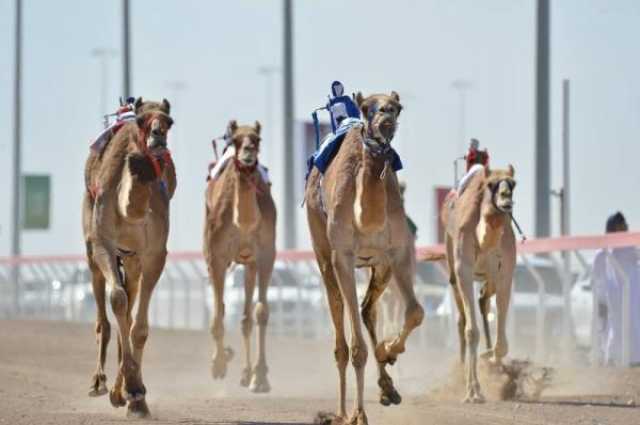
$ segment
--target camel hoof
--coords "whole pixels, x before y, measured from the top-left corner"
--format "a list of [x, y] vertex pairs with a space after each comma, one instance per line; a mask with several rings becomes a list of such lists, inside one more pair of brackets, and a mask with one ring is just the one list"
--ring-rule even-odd
[[144, 419], [150, 417], [150, 412], [147, 405], [145, 400], [144, 399], [135, 401], [129, 403], [128, 408], [127, 414], [127, 418], [134, 419]]
[[402, 403], [402, 398], [400, 394], [393, 388], [389, 391], [382, 391], [380, 398], [380, 403], [386, 407], [392, 405], [398, 405]]
[[226, 376], [227, 370], [227, 363], [232, 359], [234, 355], [234, 350], [230, 347], [225, 347], [222, 353], [217, 353], [213, 359], [211, 369], [212, 377], [215, 379], [222, 379]]
[[241, 379], [239, 384], [243, 387], [249, 387], [250, 383], [251, 383], [252, 373], [251, 369], [252, 368], [248, 367], [243, 369]]
[[480, 404], [485, 403], [485, 399], [483, 395], [479, 393], [475, 394], [471, 394], [466, 397], [463, 401], [463, 403]]
[[106, 375], [96, 375], [92, 379], [92, 383], [91, 388], [88, 394], [91, 397], [98, 397], [107, 394], [109, 391], [106, 385]]
[[360, 410], [352, 416], [351, 420], [349, 421], [349, 425], [368, 425], [368, 420], [364, 410]]
[[126, 405], [126, 401], [124, 397], [122, 396], [121, 392], [115, 389], [112, 389], [109, 393], [109, 398], [112, 405], [112, 406], [116, 408], [125, 406]]
[[270, 392], [271, 388], [266, 375], [262, 375], [254, 374], [249, 388], [251, 392], [256, 393], [266, 393]]
[[490, 349], [480, 354], [480, 358], [484, 359], [482, 360], [487, 360], [487, 361], [493, 358], [494, 356], [494, 350], [492, 349]]
[[347, 425], [347, 421], [341, 416], [331, 413], [323, 412], [319, 412], [314, 420], [314, 424], [319, 425]]

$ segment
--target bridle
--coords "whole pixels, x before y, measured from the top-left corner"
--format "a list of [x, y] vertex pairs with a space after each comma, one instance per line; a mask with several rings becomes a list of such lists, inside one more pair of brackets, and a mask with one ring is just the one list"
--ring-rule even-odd
[[138, 139], [137, 143], [139, 148], [147, 158], [153, 166], [156, 178], [162, 177], [162, 170], [158, 160], [160, 157], [164, 160], [165, 166], [173, 164], [170, 151], [164, 146], [161, 154], [154, 154], [147, 145], [147, 140], [151, 131], [151, 125], [154, 119], [158, 119], [162, 120], [163, 117], [169, 117], [162, 112], [150, 112], [145, 119], [143, 125], [138, 127]]
[[258, 167], [258, 159], [251, 165], [247, 165], [240, 161], [237, 157], [239, 151], [236, 147], [236, 153], [233, 159], [235, 168], [240, 174], [240, 175], [246, 177], [247, 181], [252, 188], [258, 195], [262, 195], [263, 193], [258, 184], [258, 177], [255, 173]]
[[379, 178], [384, 181], [390, 163], [392, 152], [390, 141], [382, 142], [377, 139], [373, 133], [372, 126], [372, 119], [377, 111], [377, 106], [373, 106], [369, 111], [367, 115], [367, 124], [366, 133], [364, 127], [362, 130], [362, 139], [366, 150], [370, 153], [372, 157], [377, 159], [379, 158], [384, 160], [384, 166]]
[[523, 232], [519, 224], [513, 215], [513, 211], [507, 211], [497, 205], [496, 198], [497, 194], [502, 182], [506, 182], [512, 194], [515, 187], [515, 183], [508, 179], [499, 179], [493, 187], [490, 188], [491, 192], [491, 201], [494, 208], [502, 213], [507, 215], [510, 217], [522, 239], [522, 243], [527, 239]]

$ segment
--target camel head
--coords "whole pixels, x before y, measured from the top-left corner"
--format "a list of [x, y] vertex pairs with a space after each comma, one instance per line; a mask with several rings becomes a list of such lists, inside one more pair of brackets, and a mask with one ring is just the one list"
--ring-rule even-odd
[[501, 213], [511, 214], [513, 210], [513, 194], [516, 184], [514, 177], [515, 171], [513, 166], [510, 164], [507, 170], [490, 170], [488, 166], [485, 167], [485, 196], [491, 199], [491, 207]]
[[152, 149], [157, 148], [167, 148], [167, 136], [169, 130], [173, 124], [173, 120], [170, 116], [170, 103], [164, 98], [162, 102], [144, 101], [139, 97], [135, 104], [135, 111], [137, 118], [137, 123], [143, 135], [143, 140], [147, 147]]
[[228, 125], [227, 132], [235, 148], [235, 159], [237, 164], [245, 168], [254, 168], [257, 164], [261, 138], [260, 137], [261, 125], [257, 120], [253, 126], [247, 125], [239, 126], [235, 120], [231, 120]]
[[398, 124], [397, 120], [402, 108], [399, 96], [394, 90], [390, 95], [382, 94], [371, 95], [365, 98], [359, 91], [355, 97], [355, 101], [360, 109], [365, 122], [365, 127], [368, 137], [382, 144], [389, 144], [394, 137]]

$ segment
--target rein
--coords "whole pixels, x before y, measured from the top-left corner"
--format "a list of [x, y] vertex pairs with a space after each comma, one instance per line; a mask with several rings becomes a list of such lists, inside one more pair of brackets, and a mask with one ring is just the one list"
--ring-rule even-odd
[[[146, 142], [149, 136], [150, 131], [150, 125], [153, 119], [154, 119], [161, 115], [160, 113], [153, 113], [146, 119], [141, 129], [139, 126], [138, 133], [138, 146], [153, 166], [156, 178], [160, 178], [162, 174], [162, 170], [158, 161], [158, 157], [152, 153], [148, 147]], [[169, 150], [165, 150], [161, 155], [166, 165], [173, 164]]]

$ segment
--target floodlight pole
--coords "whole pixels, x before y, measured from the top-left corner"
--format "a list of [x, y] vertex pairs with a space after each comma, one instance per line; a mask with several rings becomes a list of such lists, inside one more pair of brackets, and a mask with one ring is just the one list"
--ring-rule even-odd
[[[13, 155], [13, 186], [12, 209], [12, 226], [11, 255], [16, 261], [21, 254], [21, 219], [20, 214], [21, 210], [22, 188], [21, 176], [22, 172], [21, 167], [21, 145], [22, 141], [21, 126], [21, 83], [22, 61], [22, 0], [16, 0], [15, 5], [15, 58], [14, 81], [14, 117], [13, 134], [14, 138]], [[20, 314], [20, 272], [19, 263], [15, 262], [12, 268], [12, 281], [14, 285], [14, 315]]]
[[126, 102], [127, 97], [132, 96], [130, 80], [130, 7], [129, 0], [123, 0], [123, 97]]
[[284, 57], [283, 72], [283, 88], [284, 134], [284, 196], [283, 203], [285, 230], [284, 248], [291, 249], [295, 248], [297, 239], [296, 206], [295, 197], [294, 172], [294, 142], [293, 138], [294, 128], [294, 94], [293, 71], [293, 41], [292, 0], [283, 0], [283, 21], [284, 25], [283, 38]]

